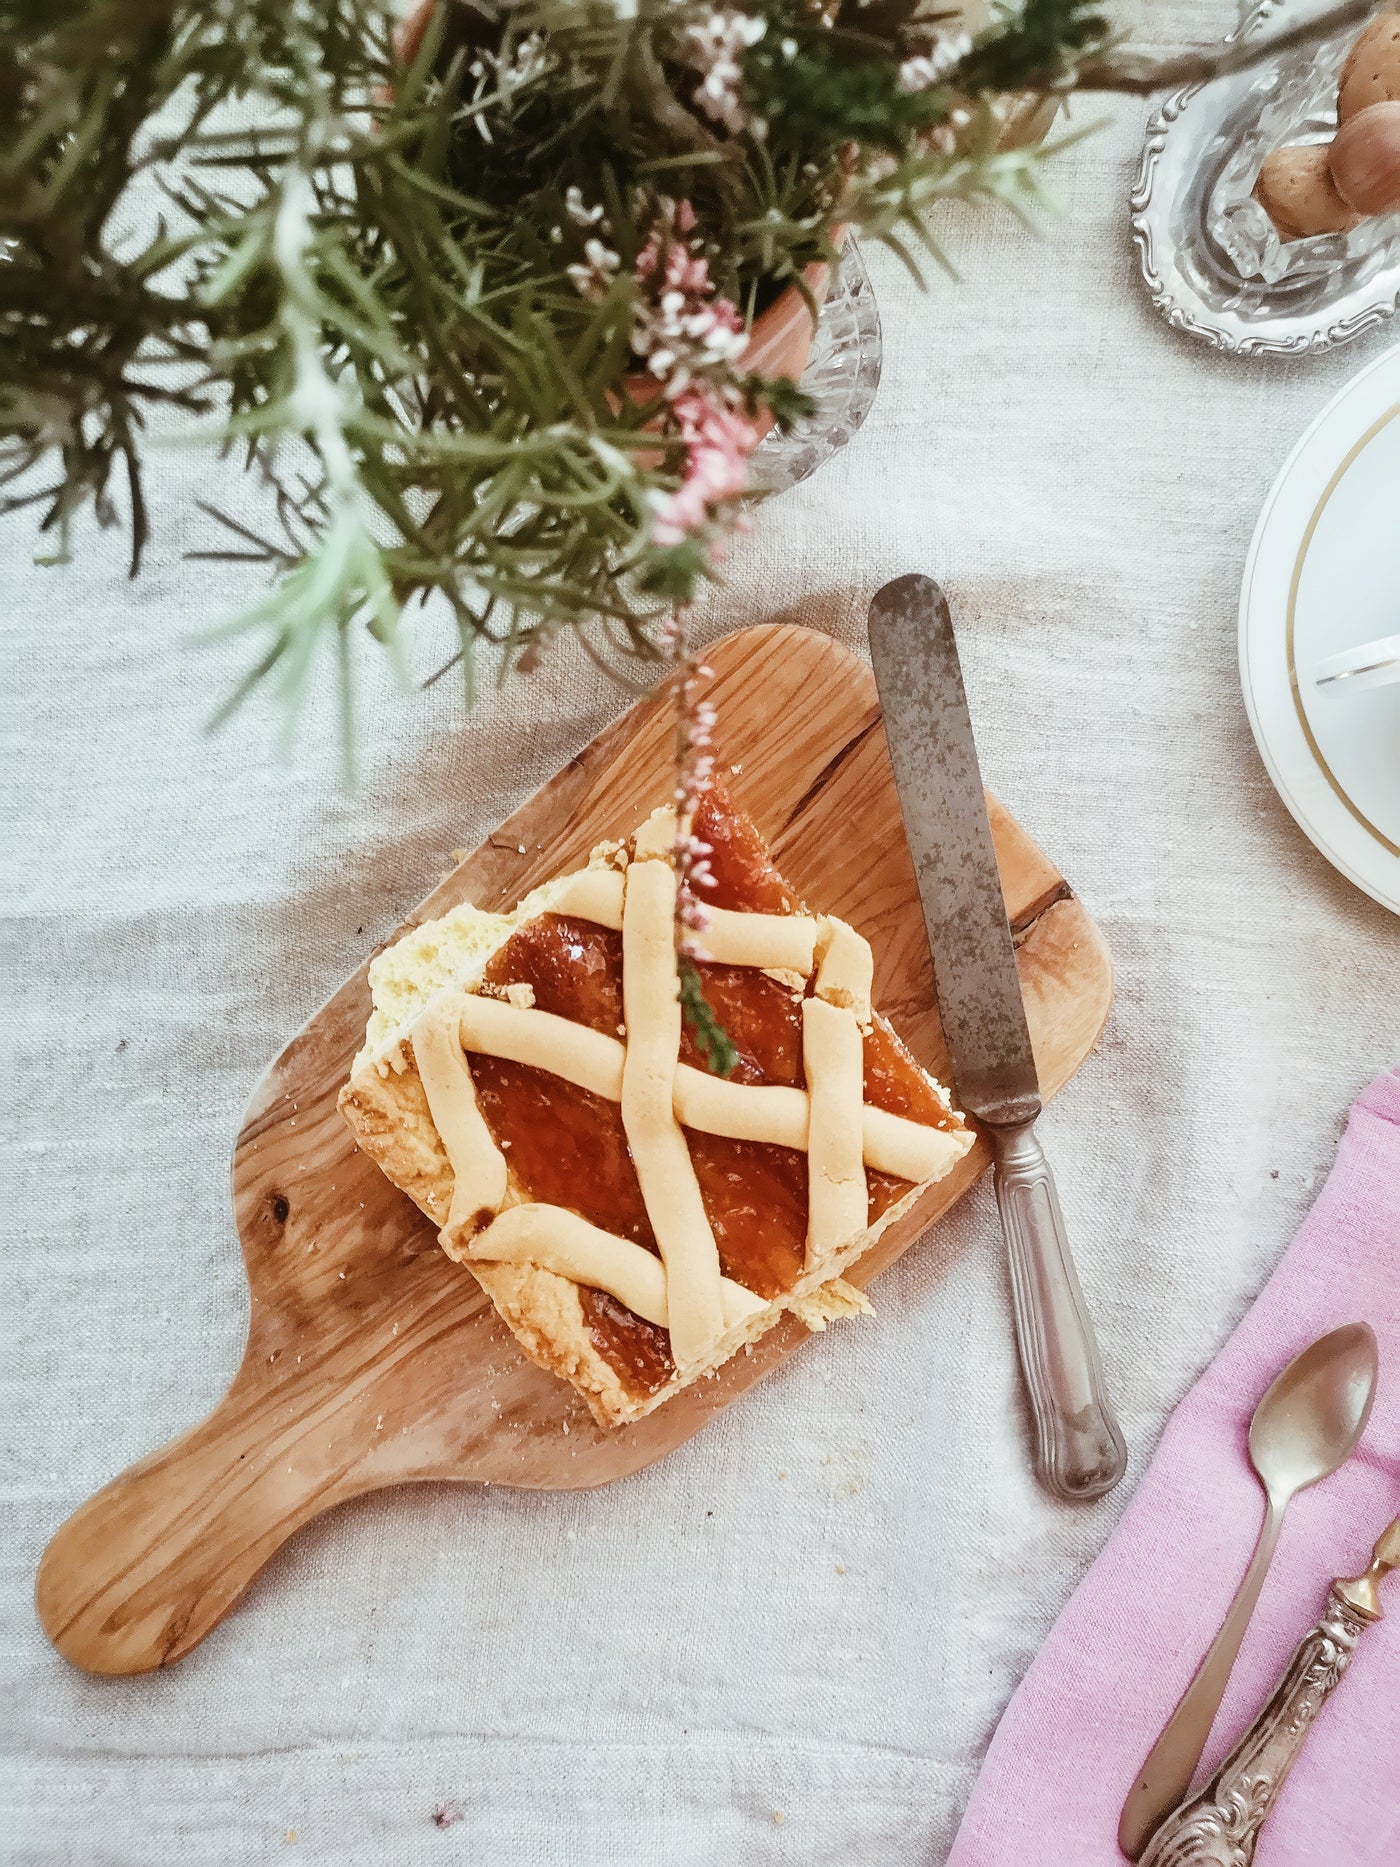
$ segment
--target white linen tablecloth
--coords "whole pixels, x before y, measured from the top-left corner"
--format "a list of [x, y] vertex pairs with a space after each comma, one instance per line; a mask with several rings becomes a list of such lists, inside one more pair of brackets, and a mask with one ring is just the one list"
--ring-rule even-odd
[[1104, 927], [1118, 963], [1118, 1000], [1100, 1049], [1043, 1122], [1133, 1463], [1118, 1495], [1087, 1510], [1057, 1506], [1031, 1481], [1000, 1238], [985, 1187], [875, 1286], [876, 1320], [833, 1328], [666, 1462], [609, 1489], [570, 1496], [439, 1486], [379, 1495], [323, 1518], [291, 1542], [212, 1637], [168, 1675], [110, 1682], [78, 1675], [46, 1646], [31, 1609], [32, 1573], [52, 1530], [93, 1488], [212, 1407], [238, 1363], [248, 1304], [227, 1194], [227, 1161], [245, 1097], [266, 1060], [444, 871], [626, 703], [577, 651], [563, 644], [465, 720], [451, 679], [410, 701], [368, 671], [360, 788], [340, 788], [325, 694], [281, 764], [271, 712], [254, 710], [212, 740], [200, 726], [247, 651], [189, 642], [238, 603], [245, 579], [183, 558], [214, 535], [190, 495], [242, 502], [234, 473], [172, 450], [154, 462], [155, 545], [141, 581], [125, 582], [118, 541], [85, 537], [71, 567], [37, 569], [22, 519], [3, 531], [5, 1040], [0, 1661], [0, 1859], [154, 1867], [167, 1863], [824, 1864], [941, 1862], [1001, 1707], [1143, 1471], [1165, 1417], [1246, 1308], [1307, 1209], [1353, 1094], [1400, 1053], [1400, 924], [1330, 871], [1276, 800], [1249, 736], [1235, 668], [1235, 606], [1244, 553], [1263, 496], [1297, 433], [1384, 338], [1294, 366], [1233, 363], [1167, 331], [1138, 290], [1124, 207], [1148, 106], [1132, 99], [1076, 106], [1108, 126], [1062, 160], [1066, 221], [1040, 241], [1003, 216], [953, 217], [947, 239], [965, 280], [920, 295], [879, 252], [868, 253], [885, 325], [884, 384], [855, 442], [734, 546], [708, 631], [780, 615], [860, 645], [868, 597], [887, 576], [926, 568], [951, 591], [987, 779], [1052, 855]]

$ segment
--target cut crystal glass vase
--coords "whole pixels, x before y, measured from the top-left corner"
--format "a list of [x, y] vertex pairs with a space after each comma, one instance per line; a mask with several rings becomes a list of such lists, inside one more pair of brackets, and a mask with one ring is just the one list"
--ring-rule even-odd
[[805, 480], [851, 440], [872, 408], [881, 373], [881, 325], [871, 282], [858, 246], [848, 239], [836, 279], [823, 306], [801, 387], [816, 400], [816, 411], [785, 434], [775, 428], [758, 447], [751, 459], [751, 481], [755, 490], [771, 496]]

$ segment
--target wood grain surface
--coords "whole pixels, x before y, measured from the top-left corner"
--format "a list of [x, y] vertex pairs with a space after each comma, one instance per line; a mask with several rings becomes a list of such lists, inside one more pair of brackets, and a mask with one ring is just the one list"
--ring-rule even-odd
[[[72, 1663], [99, 1674], [145, 1671], [177, 1661], [211, 1630], [282, 1542], [317, 1513], [361, 1493], [413, 1480], [471, 1480], [546, 1489], [595, 1486], [635, 1471], [679, 1445], [807, 1339], [791, 1316], [752, 1349], [634, 1426], [603, 1432], [571, 1388], [528, 1363], [470, 1275], [440, 1252], [432, 1226], [357, 1148], [335, 1105], [371, 1008], [366, 962], [289, 1044], [256, 1086], [234, 1153], [232, 1190], [253, 1305], [246, 1353], [228, 1394], [207, 1419], [123, 1473], [79, 1509], [51, 1540], [37, 1575], [37, 1611], [53, 1643]], [[866, 665], [826, 637], [789, 625], [762, 625], [730, 635], [710, 650], [720, 763], [737, 803], [755, 818], [783, 872], [813, 907], [842, 915], [872, 941], [876, 999], [922, 1062], [946, 1077], [929, 958], [872, 678]], [[622, 837], [670, 793], [673, 723], [670, 695], [651, 695], [590, 744], [421, 903], [409, 926], [465, 901], [504, 910], [535, 884], [582, 862], [601, 837]], [[992, 820], [1043, 1093], [1058, 1092], [1094, 1044], [1111, 1003], [1112, 966], [1101, 936], [1060, 875], [995, 802]], [[904, 1252], [984, 1171], [989, 1153], [982, 1140], [848, 1275], [864, 1284]]]

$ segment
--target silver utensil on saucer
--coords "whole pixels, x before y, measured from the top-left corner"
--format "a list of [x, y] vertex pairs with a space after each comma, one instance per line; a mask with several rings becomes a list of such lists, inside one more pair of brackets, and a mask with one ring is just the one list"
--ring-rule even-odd
[[1204, 1748], [1276, 1546], [1287, 1506], [1295, 1494], [1334, 1472], [1353, 1452], [1369, 1419], [1377, 1375], [1377, 1340], [1369, 1326], [1359, 1322], [1329, 1332], [1301, 1352], [1275, 1379], [1257, 1405], [1249, 1429], [1249, 1456], [1267, 1496], [1267, 1509], [1254, 1555], [1216, 1638], [1148, 1756], [1123, 1808], [1118, 1835], [1120, 1849], [1132, 1860], [1139, 1860], [1165, 1817], [1185, 1795]]
[[929, 938], [943, 1032], [961, 1105], [984, 1125], [994, 1145], [996, 1195], [1009, 1252], [1018, 1347], [1037, 1432], [1036, 1472], [1047, 1489], [1072, 1502], [1100, 1497], [1118, 1482], [1127, 1466], [1124, 1439], [1105, 1398], [1099, 1354], [1066, 1238], [1054, 1180], [1033, 1128], [1041, 1109], [1039, 1086], [947, 599], [932, 578], [912, 574], [885, 585], [870, 604], [869, 639], [893, 770]]
[[1372, 1563], [1361, 1577], [1333, 1580], [1323, 1616], [1297, 1648], [1272, 1697], [1204, 1789], [1180, 1805], [1160, 1826], [1142, 1858], [1141, 1867], [1250, 1867], [1261, 1830], [1317, 1716], [1349, 1664], [1357, 1641], [1367, 1627], [1383, 1617], [1378, 1585], [1386, 1573], [1400, 1566], [1400, 1520], [1398, 1516], [1375, 1543]]

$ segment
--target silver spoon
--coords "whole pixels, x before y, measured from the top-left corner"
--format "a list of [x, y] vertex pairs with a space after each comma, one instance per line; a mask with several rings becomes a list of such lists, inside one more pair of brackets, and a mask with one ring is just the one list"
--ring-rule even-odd
[[[1143, 1857], [1143, 1867], [1182, 1867], [1189, 1862], [1220, 1862], [1226, 1848], [1231, 1867], [1252, 1867], [1260, 1834], [1317, 1718], [1352, 1661], [1357, 1643], [1367, 1627], [1383, 1618], [1379, 1586], [1389, 1572], [1400, 1567], [1400, 1520], [1398, 1516], [1375, 1543], [1371, 1562], [1363, 1576], [1333, 1579], [1323, 1616], [1299, 1644], [1272, 1697], [1201, 1792], [1188, 1797], [1162, 1822]], [[1364, 1756], [1370, 1738], [1383, 1739], [1380, 1732], [1356, 1732], [1352, 1750]]]
[[1338, 1328], [1311, 1344], [1280, 1373], [1257, 1404], [1249, 1430], [1249, 1454], [1267, 1497], [1266, 1515], [1250, 1565], [1211, 1647], [1148, 1756], [1121, 1814], [1118, 1841], [1125, 1856], [1137, 1861], [1158, 1825], [1184, 1796], [1202, 1754], [1277, 1543], [1287, 1505], [1295, 1494], [1335, 1471], [1353, 1452], [1370, 1415], [1377, 1373], [1377, 1344], [1370, 1326], [1360, 1323]]

